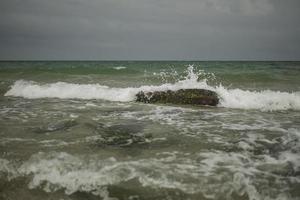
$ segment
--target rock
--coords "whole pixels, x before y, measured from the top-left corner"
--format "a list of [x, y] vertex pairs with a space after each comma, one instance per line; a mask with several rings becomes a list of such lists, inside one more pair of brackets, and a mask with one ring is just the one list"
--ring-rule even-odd
[[206, 105], [215, 106], [218, 104], [219, 100], [218, 95], [213, 91], [202, 89], [179, 89], [181, 90], [173, 91], [169, 90], [165, 91], [161, 91], [147, 92], [140, 91], [136, 96], [136, 102], [153, 103], [164, 103], [183, 104], [202, 105]]

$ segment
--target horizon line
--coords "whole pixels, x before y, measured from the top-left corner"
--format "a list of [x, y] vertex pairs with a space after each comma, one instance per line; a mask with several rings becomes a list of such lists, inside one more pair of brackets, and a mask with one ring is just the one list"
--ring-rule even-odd
[[252, 59], [232, 59], [234, 60], [226, 59], [220, 59], [212, 60], [214, 59], [203, 60], [198, 59], [200, 60], [193, 59], [189, 60], [181, 59], [156, 59], [158, 60], [152, 59], [102, 59], [53, 59], [5, 59], [0, 59], [0, 62], [75, 62], [73, 61], [80, 62], [150, 62], [148, 61], [156, 62], [154, 61], [161, 62], [166, 62], [170, 61], [175, 62], [300, 62], [300, 58], [299, 60], [277, 60], [265, 59], [267, 60], [261, 59], [256, 60]]

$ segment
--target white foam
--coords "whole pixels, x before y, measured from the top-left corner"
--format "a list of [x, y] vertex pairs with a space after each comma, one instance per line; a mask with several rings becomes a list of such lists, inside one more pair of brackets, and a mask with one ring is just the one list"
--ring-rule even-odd
[[220, 105], [224, 107], [232, 108], [249, 109], [272, 110], [286, 110], [290, 109], [295, 110], [300, 110], [300, 92], [296, 92], [292, 93], [276, 91], [267, 90], [259, 91], [252, 91], [237, 89], [227, 89], [222, 86], [218, 86], [215, 90], [221, 98]]
[[[275, 167], [281, 167], [281, 163], [288, 161], [294, 165], [300, 160], [296, 159], [278, 159], [266, 155], [266, 159], [255, 157], [250, 152], [225, 152], [219, 151], [201, 152], [193, 154], [189, 154], [173, 151], [175, 152], [162, 152], [151, 158], [134, 160], [118, 160], [112, 157], [104, 159], [97, 155], [79, 156], [71, 155], [65, 152], [39, 153], [32, 155], [32, 157], [17, 168], [12, 167], [9, 161], [0, 158], [0, 172], [13, 171], [14, 177], [23, 176], [30, 177], [29, 188], [40, 188], [47, 192], [53, 192], [61, 189], [65, 190], [66, 194], [71, 194], [77, 191], [91, 192], [92, 194], [109, 197], [106, 187], [110, 185], [117, 185], [131, 180], [136, 179], [142, 187], [177, 189], [189, 194], [202, 193], [206, 198], [220, 199], [224, 196], [231, 200], [233, 194], [241, 196], [247, 195], [250, 199], [272, 199], [269, 194], [283, 195], [281, 199], [288, 199], [290, 188], [290, 180], [300, 183], [299, 177], [286, 177], [278, 176], [268, 172], [265, 168], [261, 169], [258, 167], [271, 164]], [[267, 183], [264, 181], [271, 177], [274, 178], [275, 187], [269, 187], [262, 191], [257, 189], [257, 184]]]
[[208, 86], [206, 79], [199, 81], [199, 73], [204, 73], [201, 71], [196, 73], [193, 67], [189, 65], [185, 79], [177, 81], [176, 83], [166, 83], [158, 86], [152, 85], [146, 85], [139, 87], [116, 88], [98, 84], [77, 84], [73, 83], [59, 82], [48, 84], [41, 84], [31, 81], [19, 80], [14, 83], [9, 91], [4, 96], [11, 96], [22, 97], [31, 99], [42, 98], [80, 99], [99, 99], [111, 101], [124, 102], [134, 101], [136, 94], [140, 91], [158, 91], [175, 90], [191, 88], [201, 88], [215, 91], [219, 95], [220, 99], [219, 107], [246, 109], [258, 109], [267, 111], [272, 110], [300, 110], [300, 92], [293, 92], [293, 93], [267, 90], [259, 91], [251, 91], [239, 89], [227, 89], [221, 85], [216, 87]]
[[124, 66], [116, 66], [118, 67], [113, 67], [113, 69], [119, 70], [126, 69], [126, 67]]
[[0, 172], [6, 172], [10, 170], [10, 164], [8, 160], [0, 158]]
[[[118, 162], [114, 157], [101, 160], [95, 156], [87, 162], [77, 157], [61, 152], [63, 153], [55, 153], [51, 154], [39, 153], [32, 156], [31, 159], [24, 163], [18, 170], [23, 175], [34, 175], [29, 185], [30, 188], [42, 187], [47, 192], [51, 192], [63, 188], [67, 194], [71, 194], [77, 191], [83, 191], [92, 192], [97, 189], [116, 184], [137, 178], [142, 186], [148, 186], [156, 188], [164, 187], [165, 188], [177, 188], [185, 191], [189, 193], [194, 193], [197, 186], [192, 184], [182, 183], [178, 180], [174, 180], [169, 177], [171, 174], [169, 165], [165, 166], [163, 165], [171, 163], [177, 156], [166, 157], [170, 159], [156, 159], [133, 161]], [[178, 173], [186, 176], [190, 172], [185, 168], [189, 164], [185, 164], [173, 165], [179, 169]], [[148, 174], [148, 169], [154, 169], [154, 174]]]
[[8, 160], [1, 158], [0, 159], [0, 179], [3, 174], [1, 173], [3, 173], [7, 175], [7, 179], [10, 180], [11, 180], [17, 177], [18, 175], [17, 170], [16, 170], [14, 165]]
[[37, 141], [35, 139], [31, 139], [17, 138], [1, 138], [0, 141], [1, 144], [4, 144], [12, 142], [18, 142], [22, 143], [29, 142], [29, 143]]
[[35, 82], [31, 81], [20, 80], [16, 81], [9, 91], [4, 96], [14, 96], [27, 98], [31, 99], [42, 98], [50, 98], [73, 99], [101, 99], [111, 101], [127, 102], [135, 100], [135, 95], [140, 91], [157, 91], [174, 90], [190, 88], [206, 88], [210, 87], [206, 83], [206, 81], [201, 82], [197, 82], [197, 74], [190, 73], [186, 79], [179, 81], [174, 84], [167, 83], [158, 86], [150, 85], [143, 86], [139, 87], [117, 88], [109, 87], [104, 85], [96, 84], [77, 84], [61, 82], [54, 83], [48, 84], [39, 84]]

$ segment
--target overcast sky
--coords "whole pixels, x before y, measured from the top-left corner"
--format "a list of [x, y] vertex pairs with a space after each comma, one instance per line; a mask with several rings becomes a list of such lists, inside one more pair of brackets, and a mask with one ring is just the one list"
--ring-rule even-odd
[[129, 60], [255, 60], [300, 60], [300, 0], [0, 0], [0, 60], [14, 59], [47, 60], [51, 59], [60, 60]]

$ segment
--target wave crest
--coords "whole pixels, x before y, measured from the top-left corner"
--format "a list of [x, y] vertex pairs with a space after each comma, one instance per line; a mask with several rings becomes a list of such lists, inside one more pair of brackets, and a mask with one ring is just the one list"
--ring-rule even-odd
[[19, 80], [14, 83], [9, 91], [4, 96], [11, 96], [22, 97], [31, 99], [42, 98], [81, 99], [99, 99], [111, 101], [127, 102], [135, 100], [135, 95], [140, 91], [158, 91], [175, 90], [191, 88], [191, 89], [198, 88], [211, 90], [217, 92], [220, 98], [219, 106], [229, 108], [249, 109], [272, 110], [300, 110], [300, 92], [295, 92], [291, 93], [285, 92], [267, 90], [259, 91], [251, 91], [239, 89], [228, 89], [221, 85], [215, 87], [208, 85], [206, 79], [199, 80], [200, 74], [195, 72], [193, 66], [189, 66], [187, 70], [187, 75], [185, 78], [174, 83], [166, 83], [158, 86], [152, 85], [146, 85], [139, 87], [116, 88], [98, 84], [77, 84], [73, 83], [59, 82], [48, 84], [41, 84], [31, 81]]

